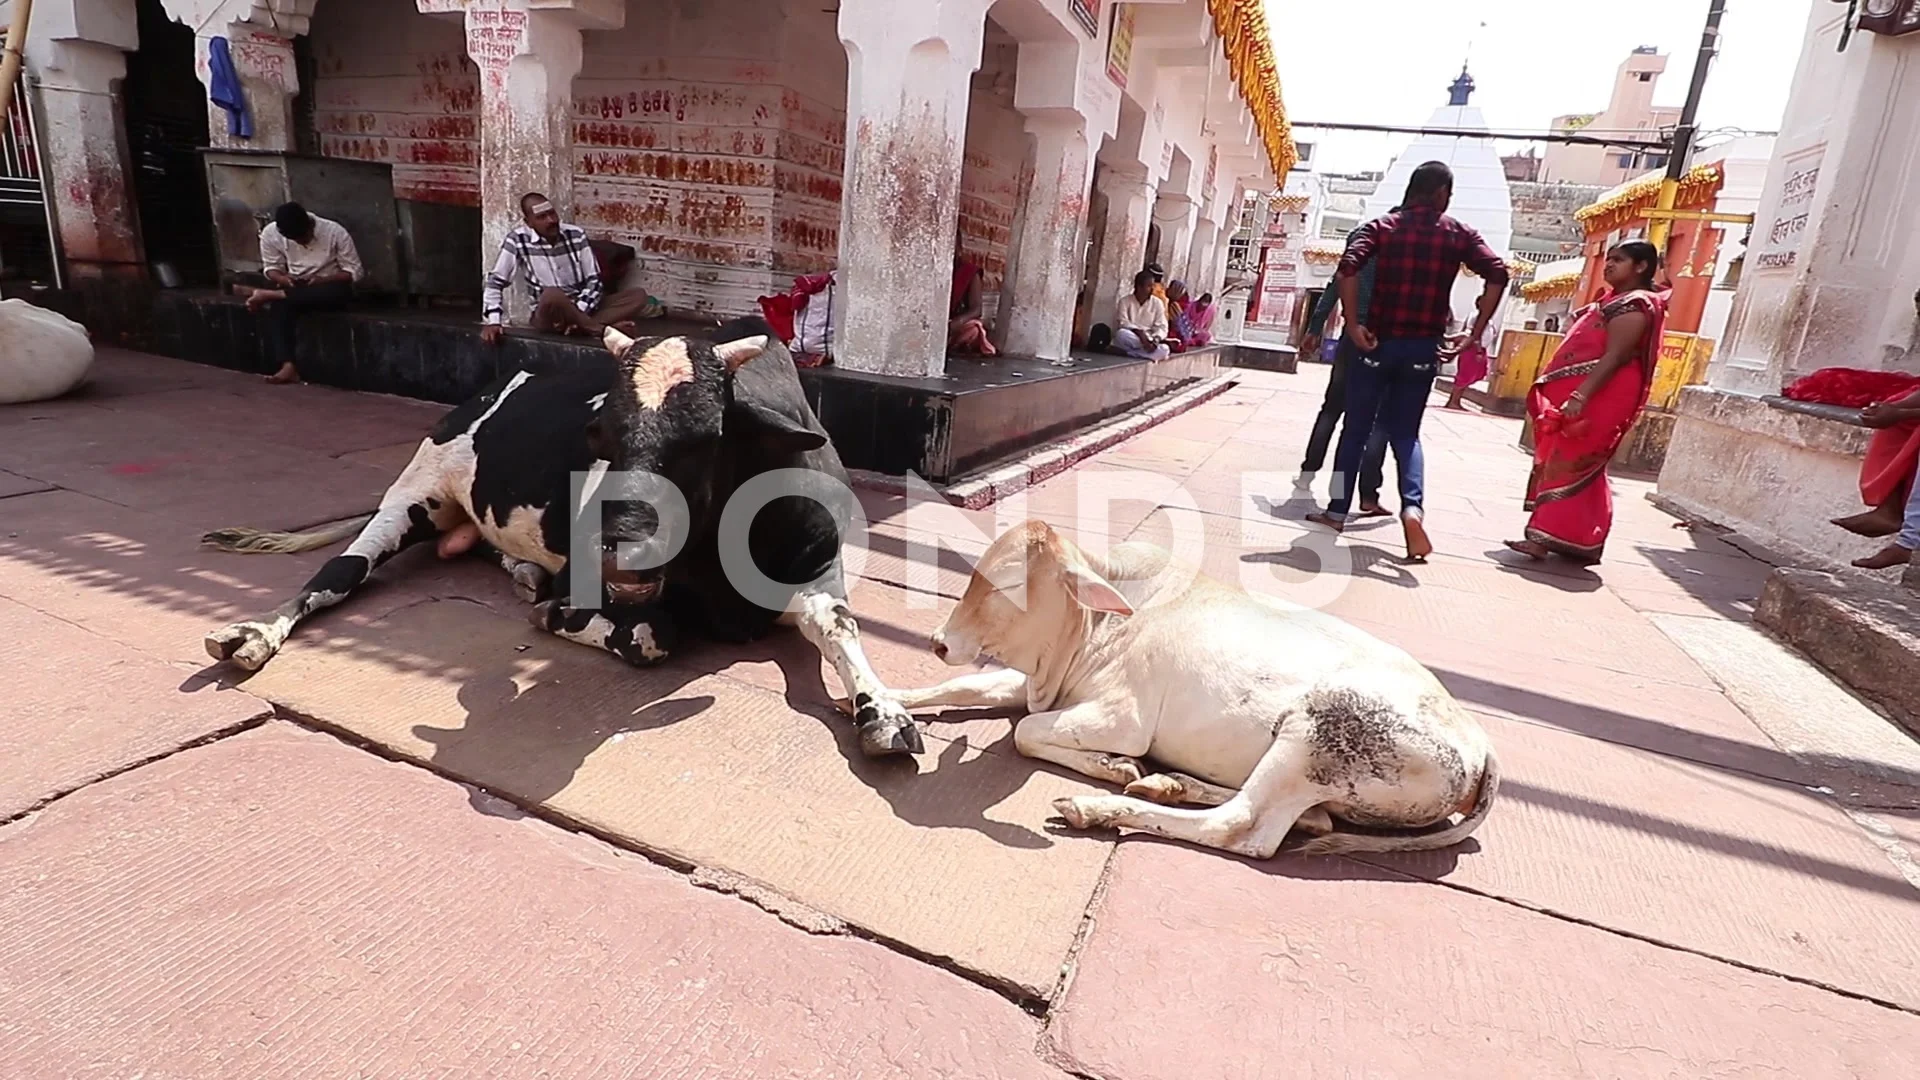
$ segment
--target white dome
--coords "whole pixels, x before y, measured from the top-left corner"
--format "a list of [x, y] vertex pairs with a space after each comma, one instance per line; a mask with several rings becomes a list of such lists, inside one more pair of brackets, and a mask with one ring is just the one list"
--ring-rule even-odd
[[[1424, 135], [1417, 138], [1394, 162], [1365, 207], [1369, 219], [1385, 214], [1400, 202], [1414, 170], [1428, 160], [1448, 163], [1454, 174], [1454, 189], [1448, 214], [1478, 230], [1492, 249], [1504, 258], [1508, 257], [1513, 233], [1511, 193], [1502, 162], [1492, 139], [1443, 135]], [[1437, 108], [1424, 126], [1431, 128], [1445, 128], [1468, 133], [1489, 131], [1481, 111], [1470, 105], [1447, 105]], [[1464, 275], [1453, 291], [1453, 309], [1456, 317], [1467, 318], [1485, 283]]]

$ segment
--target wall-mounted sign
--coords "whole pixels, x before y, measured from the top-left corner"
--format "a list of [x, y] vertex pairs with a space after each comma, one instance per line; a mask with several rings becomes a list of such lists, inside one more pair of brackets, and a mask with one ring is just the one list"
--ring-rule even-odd
[[1117, 3], [1113, 6], [1112, 26], [1110, 37], [1107, 71], [1109, 78], [1123, 90], [1127, 85], [1132, 50], [1134, 26], [1134, 12], [1131, 4]]
[[1077, 20], [1090, 36], [1097, 38], [1101, 0], [1069, 0], [1069, 7]]
[[1783, 173], [1771, 222], [1752, 239], [1757, 251], [1751, 262], [1755, 271], [1788, 270], [1794, 268], [1808, 226], [1827, 144], [1822, 143], [1785, 156]]

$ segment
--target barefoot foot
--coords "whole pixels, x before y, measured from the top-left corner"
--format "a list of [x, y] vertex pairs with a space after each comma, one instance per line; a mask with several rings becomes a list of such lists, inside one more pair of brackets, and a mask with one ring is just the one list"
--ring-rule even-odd
[[1863, 513], [1832, 519], [1830, 523], [1858, 535], [1875, 538], [1897, 534], [1902, 524], [1900, 513], [1884, 508], [1877, 508]]
[[1874, 555], [1854, 560], [1851, 565], [1858, 568], [1872, 570], [1881, 570], [1905, 565], [1910, 561], [1913, 551], [1892, 543]]
[[1416, 508], [1409, 508], [1402, 513], [1402, 521], [1408, 560], [1415, 563], [1424, 563], [1434, 550], [1424, 526], [1423, 513]]
[[1327, 527], [1336, 533], [1344, 532], [1344, 522], [1336, 519], [1326, 512], [1316, 512], [1306, 516], [1306, 521]]
[[1357, 517], [1362, 518], [1367, 518], [1391, 516], [1391, 511], [1387, 510], [1376, 501], [1363, 500], [1359, 506]]
[[1543, 545], [1531, 540], [1509, 540], [1504, 542], [1507, 548], [1535, 560], [1544, 560], [1551, 554]]

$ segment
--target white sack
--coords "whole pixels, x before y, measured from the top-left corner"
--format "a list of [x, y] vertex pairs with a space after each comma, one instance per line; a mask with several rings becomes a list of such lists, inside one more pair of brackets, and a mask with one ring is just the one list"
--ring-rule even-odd
[[84, 381], [94, 359], [94, 349], [83, 326], [58, 313], [20, 299], [0, 300], [0, 405], [48, 400], [70, 392]]

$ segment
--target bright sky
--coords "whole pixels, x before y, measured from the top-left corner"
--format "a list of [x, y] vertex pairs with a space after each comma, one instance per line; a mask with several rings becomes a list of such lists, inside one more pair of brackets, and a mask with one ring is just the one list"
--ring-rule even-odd
[[[1267, 0], [1285, 102], [1293, 120], [1422, 125], [1441, 104], [1471, 45], [1471, 70], [1477, 85], [1473, 98], [1493, 130], [1545, 131], [1555, 115], [1598, 111], [1605, 107], [1617, 67], [1637, 45], [1653, 45], [1670, 56], [1654, 101], [1677, 107], [1684, 102], [1709, 0], [1391, 0]], [[1769, 131], [1777, 129], [1800, 51], [1809, 5], [1829, 0], [1730, 0], [1722, 24], [1721, 49], [1709, 75], [1700, 117], [1703, 128], [1732, 127]], [[1412, 136], [1296, 130], [1298, 141], [1318, 143], [1317, 164], [1322, 171], [1381, 171]]]

